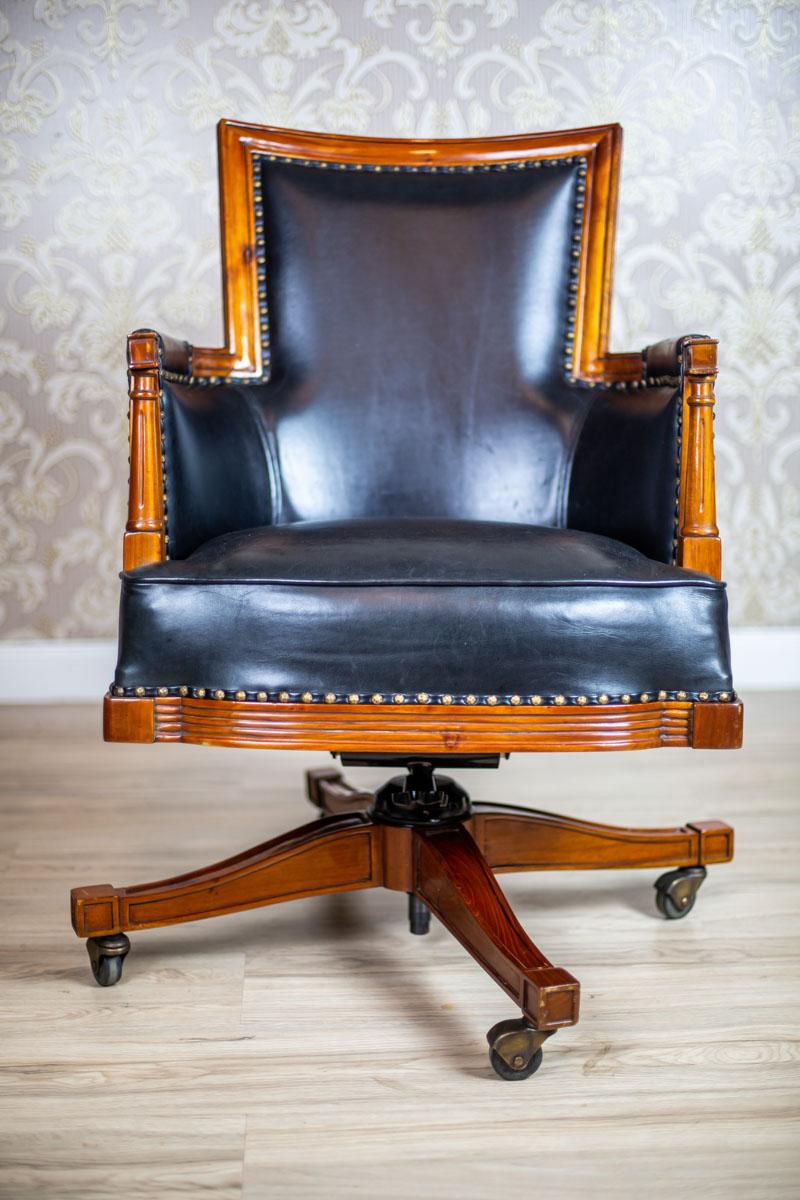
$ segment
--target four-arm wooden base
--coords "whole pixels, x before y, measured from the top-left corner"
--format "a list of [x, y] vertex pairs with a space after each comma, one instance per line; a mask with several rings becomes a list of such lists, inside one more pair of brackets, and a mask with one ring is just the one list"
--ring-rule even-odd
[[489, 1032], [493, 1066], [505, 1078], [526, 1077], [541, 1061], [540, 1045], [549, 1032], [578, 1021], [579, 984], [566, 970], [552, 965], [520, 925], [495, 878], [495, 873], [521, 870], [644, 867], [676, 867], [659, 882], [659, 907], [666, 916], [683, 916], [691, 908], [707, 864], [729, 861], [733, 851], [733, 829], [719, 821], [694, 822], [677, 828], [649, 830], [612, 827], [513, 806], [477, 803], [463, 824], [402, 827], [375, 819], [368, 811], [374, 797], [350, 787], [334, 769], [308, 772], [308, 796], [322, 814], [321, 818], [220, 863], [167, 880], [124, 888], [104, 884], [72, 890], [72, 923], [78, 936], [87, 938], [95, 976], [101, 984], [116, 983], [129, 943], [123, 932], [200, 919], [304, 897], [380, 886], [409, 894], [418, 924], [423, 903], [510, 996], [524, 1016], [520, 1023], [504, 1022]]

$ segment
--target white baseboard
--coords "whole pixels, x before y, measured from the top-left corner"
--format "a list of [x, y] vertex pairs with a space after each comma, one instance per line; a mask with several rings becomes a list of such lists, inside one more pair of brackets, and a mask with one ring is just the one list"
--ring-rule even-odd
[[106, 692], [114, 674], [117, 650], [115, 641], [110, 639], [0, 640], [0, 703], [37, 703], [98, 700]]
[[[104, 639], [86, 640], [0, 640], [0, 703], [36, 703], [97, 700], [104, 694], [113, 675], [116, 658], [116, 642]], [[800, 626], [783, 627], [744, 627], [732, 630], [733, 675], [737, 690], [800, 688]]]

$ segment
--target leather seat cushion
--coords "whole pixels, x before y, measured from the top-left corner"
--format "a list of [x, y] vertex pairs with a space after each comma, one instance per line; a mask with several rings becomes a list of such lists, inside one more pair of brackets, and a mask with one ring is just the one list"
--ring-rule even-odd
[[689, 698], [731, 690], [725, 586], [708, 577], [650, 560], [621, 542], [580, 531], [507, 523], [440, 519], [386, 518], [263, 526], [214, 538], [184, 560], [152, 564], [123, 574], [119, 663], [115, 683], [126, 690], [188, 689], [296, 698], [309, 691], [315, 700], [404, 696], [407, 701], [424, 692], [434, 701], [450, 695], [453, 701], [541, 697], [544, 704], [558, 695], [569, 701], [684, 693]]

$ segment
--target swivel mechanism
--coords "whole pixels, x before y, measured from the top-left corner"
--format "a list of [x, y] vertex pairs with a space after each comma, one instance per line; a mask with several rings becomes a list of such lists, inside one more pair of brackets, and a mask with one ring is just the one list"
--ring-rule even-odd
[[470, 800], [466, 791], [451, 778], [435, 774], [431, 761], [412, 761], [408, 762], [408, 775], [392, 778], [376, 792], [369, 814], [375, 822], [408, 827], [442, 828], [461, 825], [471, 814]]

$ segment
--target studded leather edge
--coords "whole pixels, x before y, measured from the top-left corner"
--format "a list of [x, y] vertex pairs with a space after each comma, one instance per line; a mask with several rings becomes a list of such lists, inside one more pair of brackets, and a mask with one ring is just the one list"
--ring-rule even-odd
[[[247, 376], [249, 382], [266, 382], [270, 376], [271, 355], [269, 314], [266, 275], [266, 240], [261, 170], [265, 162], [334, 172], [346, 171], [376, 174], [462, 174], [497, 173], [545, 169], [567, 165], [577, 165], [578, 178], [574, 203], [568, 290], [568, 310], [566, 316], [563, 350], [563, 363], [567, 378], [574, 383], [574, 337], [586, 193], [587, 157], [581, 154], [550, 158], [516, 160], [500, 163], [458, 164], [385, 164], [340, 162], [265, 153], [251, 155], [255, 226], [255, 254], [262, 360], [262, 375], [257, 379]], [[163, 378], [167, 381], [205, 387], [211, 387], [237, 379], [234, 375], [227, 377], [201, 377], [167, 370], [162, 367]]]
[[112, 684], [109, 690], [111, 696], [120, 698], [169, 697], [246, 702], [305, 704], [415, 705], [483, 707], [510, 706], [514, 707], [569, 706], [579, 707], [642, 704], [673, 701], [722, 703], [735, 702], [738, 698], [735, 691], [705, 691], [659, 690], [641, 693], [555, 694], [550, 693], [506, 694], [392, 693], [319, 692], [287, 690], [221, 689], [212, 687], [176, 686], [140, 686], [124, 687]]

